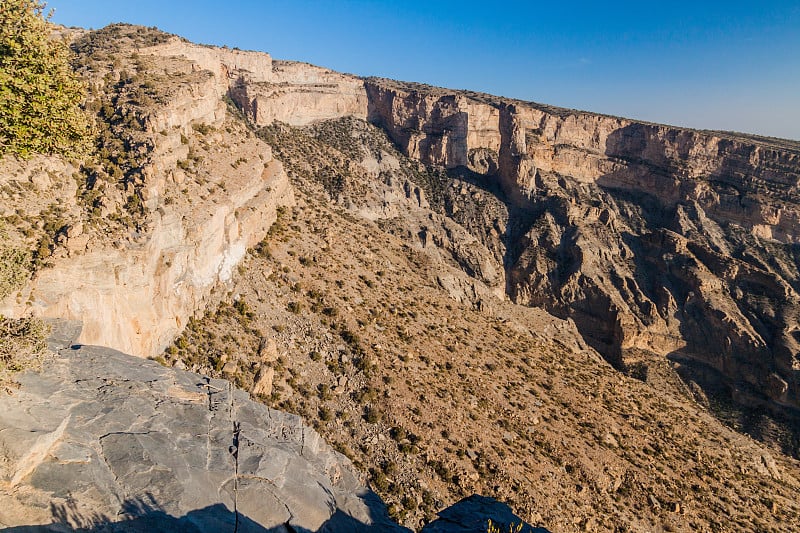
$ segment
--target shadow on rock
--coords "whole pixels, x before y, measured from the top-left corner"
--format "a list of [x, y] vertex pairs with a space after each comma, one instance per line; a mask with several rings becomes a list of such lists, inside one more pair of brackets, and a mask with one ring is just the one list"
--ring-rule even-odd
[[[114, 521], [110, 518], [96, 513], [87, 513], [78, 509], [74, 502], [60, 505], [51, 504], [53, 523], [45, 525], [18, 526], [0, 529], [4, 533], [44, 533], [72, 531], [91, 533], [127, 532], [134, 533], [286, 533], [330, 533], [395, 531], [399, 532], [410, 531], [393, 524], [387, 523], [378, 509], [376, 521], [371, 524], [366, 524], [338, 509], [316, 532], [288, 523], [266, 527], [239, 513], [230, 510], [222, 503], [191, 511], [180, 517], [172, 516], [158, 506], [153, 497], [131, 500], [124, 503], [122, 514], [126, 518]], [[365, 498], [372, 511], [370, 498]], [[375, 496], [376, 503], [380, 503], [379, 497]]]

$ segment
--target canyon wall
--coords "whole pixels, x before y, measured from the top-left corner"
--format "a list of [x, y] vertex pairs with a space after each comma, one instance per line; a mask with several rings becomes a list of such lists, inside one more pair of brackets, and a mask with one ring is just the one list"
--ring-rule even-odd
[[[154, 61], [148, 69], [170, 68], [179, 82], [163, 90], [167, 101], [137, 114], [144, 140], [140, 183], [126, 189], [143, 204], [144, 220], [130, 225], [126, 234], [109, 235], [97, 221], [75, 221], [57, 236], [58, 244], [49, 268], [42, 268], [22, 293], [10, 296], [0, 310], [9, 316], [31, 313], [39, 316], [80, 320], [85, 324], [78, 342], [106, 346], [140, 356], [153, 356], [162, 352], [195, 312], [204, 308], [215, 287], [228, 281], [247, 250], [261, 240], [275, 220], [279, 207], [293, 205], [293, 191], [281, 163], [273, 158], [270, 147], [247, 132], [246, 126], [231, 120], [224, 98], [233, 79], [230, 73], [245, 69], [255, 80], [272, 74], [272, 61], [268, 55], [192, 45], [174, 38], [165, 45], [137, 50], [136, 61]], [[41, 173], [33, 165], [14, 178], [22, 184]], [[103, 198], [100, 208], [104, 217], [116, 216]], [[74, 189], [61, 200], [75, 198]], [[120, 193], [107, 188], [108, 196]], [[56, 179], [70, 183], [70, 176]]]
[[384, 128], [401, 150], [424, 163], [454, 169], [467, 168], [502, 189], [512, 217], [504, 239], [509, 252], [504, 258], [509, 296], [518, 303], [543, 307], [559, 316], [573, 318], [587, 341], [616, 365], [629, 368], [638, 349], [701, 365], [718, 373], [739, 398], [774, 405], [800, 407], [800, 296], [800, 254], [797, 247], [800, 239], [800, 144], [789, 141], [682, 129], [468, 93], [371, 78], [364, 83], [369, 97], [369, 121]]
[[240, 108], [251, 122], [258, 126], [268, 125], [278, 121], [297, 126], [344, 116], [366, 117], [367, 101], [363, 83], [360, 78], [305, 63], [275, 60], [265, 53], [195, 45], [173, 37], [168, 43], [145, 49], [146, 52], [167, 56], [180, 56], [192, 61], [198, 68], [215, 74], [214, 78], [223, 94], [227, 94]]
[[[91, 72], [89, 84], [106, 92], [117, 90], [125, 67], [136, 69], [138, 78], [146, 80], [163, 104], [129, 110], [123, 102], [116, 111], [119, 116], [134, 116], [141, 127], [141, 181], [112, 195], [137, 197], [146, 212], [146, 221], [125, 235], [109, 236], [79, 221], [58, 236], [59, 242], [50, 268], [41, 269], [23, 292], [9, 298], [0, 308], [7, 315], [25, 314], [83, 320], [84, 326], [79, 342], [106, 346], [140, 356], [158, 355], [184, 326], [191, 315], [204, 308], [214, 288], [226, 282], [247, 250], [261, 240], [275, 219], [278, 207], [293, 205], [293, 192], [281, 162], [273, 159], [270, 147], [233, 119], [225, 100], [230, 96], [254, 125], [271, 124], [275, 120], [295, 125], [344, 116], [366, 117], [366, 96], [361, 79], [306, 64], [272, 60], [269, 54], [196, 45], [172, 36], [152, 46], [106, 48], [119, 65], [104, 76]], [[32, 167], [13, 179], [20, 183], [34, 180], [42, 172]], [[122, 27], [112, 36], [120, 42], [136, 28]], [[116, 216], [107, 201], [101, 200], [102, 217]], [[56, 165], [64, 175], [67, 166]], [[74, 187], [65, 198], [75, 197]]]
[[229, 196], [189, 213], [166, 209], [154, 212], [150, 231], [137, 242], [118, 241], [112, 244], [82, 240], [79, 234], [67, 243], [69, 249], [81, 252], [58, 260], [54, 266], [39, 273], [19, 300], [26, 305], [16, 305], [11, 314], [30, 312], [40, 316], [83, 320], [84, 327], [79, 343], [109, 346], [142, 356], [156, 355], [163, 350], [197, 310], [202, 309], [214, 286], [229, 280], [236, 265], [244, 256], [246, 250], [261, 240], [275, 219], [278, 206], [292, 204], [292, 190], [279, 162], [270, 160], [266, 169], [251, 174], [252, 178]]
[[[636, 122], [625, 119], [506, 100], [485, 95], [476, 96], [425, 86], [417, 90], [389, 80], [371, 79], [365, 83], [369, 101], [369, 119], [384, 128], [405, 153], [425, 163], [451, 168], [471, 165], [481, 170], [498, 169], [510, 196], [528, 195], [535, 189], [536, 171], [563, 174], [581, 182], [657, 195], [665, 203], [675, 204], [688, 198], [696, 200], [712, 214], [754, 230], [758, 235], [794, 243], [800, 238], [798, 211], [782, 207], [781, 202], [795, 203], [800, 177], [800, 149], [796, 146], [786, 149], [769, 141]], [[482, 166], [474, 154], [485, 150], [496, 159]]]
[[[800, 407], [800, 312], [798, 306], [800, 287], [800, 145], [789, 141], [683, 129], [469, 93], [378, 79], [364, 80], [306, 64], [273, 60], [268, 54], [194, 45], [172, 36], [159, 44], [137, 48], [133, 65], [152, 60], [172, 85], [163, 103], [141, 116], [149, 148], [137, 193], [147, 213], [147, 223], [110, 242], [79, 224], [59, 236], [64, 245], [52, 268], [41, 270], [25, 293], [10, 298], [1, 311], [84, 319], [86, 326], [80, 342], [102, 344], [140, 355], [156, 355], [207, 300], [213, 288], [227, 279], [246, 249], [261, 240], [280, 206], [292, 204], [292, 191], [281, 163], [273, 159], [269, 147], [231, 115], [228, 97], [255, 127], [279, 121], [299, 126], [345, 116], [366, 119], [384, 129], [403, 153], [427, 165], [470, 172], [479, 186], [500, 188], [508, 217], [485, 245], [498, 250], [496, 270], [504, 273], [506, 294], [517, 303], [542, 307], [562, 318], [573, 318], [587, 342], [620, 367], [629, 366], [636, 349], [700, 364], [721, 374], [740, 397], [761, 396], [767, 404]], [[474, 237], [486, 240], [485, 230]]]

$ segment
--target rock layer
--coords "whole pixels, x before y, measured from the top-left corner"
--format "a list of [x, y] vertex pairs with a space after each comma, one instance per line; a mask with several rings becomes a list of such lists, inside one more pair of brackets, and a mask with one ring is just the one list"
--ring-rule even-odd
[[587, 341], [617, 366], [624, 367], [626, 350], [642, 349], [700, 363], [716, 370], [741, 397], [776, 406], [800, 408], [799, 259], [797, 245], [800, 234], [800, 145], [795, 142], [676, 128], [498, 98], [372, 78], [365, 83], [369, 100], [369, 120], [385, 129], [402, 151], [426, 164], [471, 171], [501, 188], [509, 207], [508, 231], [504, 234], [507, 294], [519, 304], [542, 306], [558, 316], [573, 318]]
[[193, 62], [200, 69], [213, 73], [216, 86], [221, 93], [230, 96], [254, 124], [261, 126], [270, 124], [276, 120], [295, 126], [348, 115], [365, 118], [367, 110], [367, 99], [363, 84], [359, 78], [308, 64], [289, 61], [273, 60], [269, 54], [197, 45], [173, 37], [166, 43], [146, 49], [146, 52], [164, 56], [183, 57]]

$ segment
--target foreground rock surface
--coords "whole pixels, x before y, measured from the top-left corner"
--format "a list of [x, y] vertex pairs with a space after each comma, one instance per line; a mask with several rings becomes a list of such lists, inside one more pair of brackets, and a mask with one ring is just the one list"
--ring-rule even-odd
[[105, 348], [84, 346], [61, 349], [43, 373], [24, 375], [18, 392], [0, 400], [0, 445], [4, 451], [0, 474], [0, 525], [16, 531], [60, 531], [76, 529], [106, 531], [407, 531], [389, 521], [382, 501], [365, 487], [349, 460], [333, 450], [299, 418], [250, 401], [248, 395], [227, 382], [175, 370]]

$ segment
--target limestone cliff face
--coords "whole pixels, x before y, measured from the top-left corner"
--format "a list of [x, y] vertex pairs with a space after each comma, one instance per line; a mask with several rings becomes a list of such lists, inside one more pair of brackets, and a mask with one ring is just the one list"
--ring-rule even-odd
[[625, 366], [630, 350], [641, 349], [699, 363], [718, 371], [741, 398], [760, 398], [774, 405], [800, 406], [799, 260], [796, 247], [800, 236], [800, 145], [786, 141], [695, 131], [434, 88], [374, 79], [366, 80], [370, 121], [383, 127], [405, 153], [427, 164], [468, 169], [502, 189], [510, 209], [504, 261], [508, 295], [518, 303], [541, 306], [562, 317], [573, 317], [587, 341], [617, 365]]
[[155, 213], [148, 233], [141, 237], [141, 242], [118, 242], [116, 246], [87, 242], [79, 260], [69, 259], [60, 260], [51, 268], [43, 270], [32, 282], [27, 298], [32, 304], [26, 308], [41, 316], [84, 320], [86, 325], [79, 342], [89, 344], [100, 344], [127, 350], [137, 355], [148, 356], [160, 353], [182, 328], [192, 314], [203, 306], [215, 286], [228, 280], [247, 249], [257, 243], [275, 220], [277, 207], [291, 202], [292, 191], [279, 163], [272, 160], [267, 168], [253, 174], [252, 179], [228, 197], [189, 213], [164, 210]]
[[[490, 174], [498, 170], [509, 195], [529, 194], [536, 188], [536, 171], [563, 174], [582, 182], [656, 195], [665, 203], [676, 203], [690, 198], [698, 201], [710, 213], [754, 229], [761, 236], [794, 243], [800, 236], [797, 211], [774, 204], [788, 200], [794, 203], [800, 178], [800, 156], [797, 146], [786, 149], [768, 142], [636, 122], [624, 119], [508, 101], [484, 95], [477, 97], [431, 87], [418, 90], [405, 88], [387, 80], [368, 80], [365, 84], [369, 99], [370, 120], [385, 127], [396, 143], [409, 155], [427, 163], [448, 167], [471, 166]], [[483, 162], [475, 155], [477, 151], [491, 154]]]
[[406, 154], [427, 164], [439, 165], [451, 168], [468, 165], [475, 150], [486, 150], [494, 154], [494, 167], [501, 145], [500, 122], [500, 111], [496, 108], [465, 96], [433, 90], [429, 92], [406, 90], [383, 85], [379, 82], [367, 81], [365, 85], [369, 100], [369, 119], [387, 130], [391, 137]]
[[362, 81], [357, 77], [345, 75], [326, 69], [306, 64], [286, 61], [275, 61], [271, 81], [266, 84], [251, 84], [238, 82], [231, 94], [236, 100], [246, 104], [248, 96], [252, 122], [258, 125], [271, 124], [274, 120], [297, 126], [345, 116], [366, 118], [367, 100]]
[[247, 250], [261, 240], [276, 218], [277, 208], [293, 204], [293, 191], [281, 163], [273, 158], [269, 146], [246, 132], [244, 125], [231, 122], [223, 98], [228, 91], [231, 69], [247, 69], [256, 78], [272, 71], [269, 55], [195, 46], [173, 39], [169, 44], [138, 50], [138, 61], [152, 60], [155, 65], [176, 71], [180, 82], [170, 89], [165, 104], [153, 106], [139, 118], [148, 150], [140, 170], [142, 178], [134, 193], [144, 208], [144, 222], [112, 241], [101, 231], [91, 231], [89, 223], [77, 223], [60, 237], [61, 245], [51, 267], [42, 269], [22, 294], [7, 301], [1, 311], [13, 315], [31, 312], [40, 316], [82, 320], [85, 326], [78, 342], [106, 346], [144, 357], [160, 353], [196, 311], [202, 309], [216, 286], [227, 281]]
[[244, 51], [196, 45], [173, 37], [168, 43], [149, 48], [148, 52], [166, 56], [180, 56], [192, 61], [198, 68], [213, 73], [218, 92], [230, 96], [254, 124], [262, 126], [278, 121], [295, 126], [345, 116], [366, 117], [367, 99], [363, 83], [359, 78], [304, 63], [274, 60], [266, 53]]

